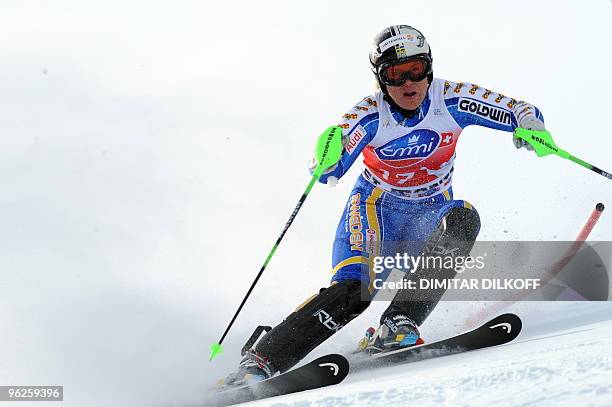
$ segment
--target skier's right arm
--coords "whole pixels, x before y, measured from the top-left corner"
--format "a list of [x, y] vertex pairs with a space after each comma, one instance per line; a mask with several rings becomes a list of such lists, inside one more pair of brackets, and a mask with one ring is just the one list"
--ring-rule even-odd
[[[374, 137], [378, 129], [379, 116], [377, 104], [373, 97], [367, 97], [360, 102], [347, 113], [342, 116], [342, 121], [338, 126], [342, 128], [343, 136], [343, 151], [340, 159], [338, 163], [330, 168], [320, 177], [319, 182], [332, 185], [345, 174], [364, 148]], [[314, 159], [309, 162], [309, 170], [311, 174], [315, 171], [316, 161]]]

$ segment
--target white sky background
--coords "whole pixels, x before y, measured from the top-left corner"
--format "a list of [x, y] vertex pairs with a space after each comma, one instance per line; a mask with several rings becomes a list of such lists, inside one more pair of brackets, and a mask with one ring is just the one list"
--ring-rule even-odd
[[[237, 362], [237, 349], [258, 323], [276, 324], [299, 303], [328, 282], [332, 241], [339, 216], [361, 165], [356, 165], [334, 190], [321, 185], [315, 188], [226, 341], [226, 353], [210, 365], [207, 346], [218, 339], [309, 180], [305, 167], [318, 135], [374, 88], [367, 56], [372, 36], [389, 24], [409, 23], [422, 30], [433, 48], [435, 76], [451, 80], [473, 82], [540, 107], [558, 146], [604, 169], [612, 170], [610, 128], [611, 6], [608, 0], [582, 2], [486, 1], [382, 2], [161, 2], [3, 1], [0, 10], [0, 296], [0, 384], [65, 384], [66, 406], [151, 405], [202, 398], [206, 386]], [[612, 183], [599, 175], [555, 157], [537, 159], [534, 154], [514, 149], [510, 134], [474, 127], [465, 130], [457, 151], [454, 196], [470, 200], [478, 209], [483, 223], [480, 240], [572, 240], [597, 201], [612, 205]], [[334, 339], [337, 346], [351, 344], [376, 318], [381, 306], [377, 304]], [[451, 325], [468, 311], [456, 306], [431, 317], [431, 325]], [[612, 216], [605, 212], [590, 239], [611, 240]]]

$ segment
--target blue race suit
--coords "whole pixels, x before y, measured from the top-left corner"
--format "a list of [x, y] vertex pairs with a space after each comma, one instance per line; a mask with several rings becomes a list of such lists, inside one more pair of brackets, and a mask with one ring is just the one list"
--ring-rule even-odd
[[[511, 132], [526, 118], [534, 116], [543, 121], [542, 113], [532, 105], [468, 83], [455, 83], [434, 77], [423, 102], [413, 117], [406, 118], [384, 99], [384, 94], [379, 91], [361, 101], [342, 118], [344, 151], [339, 162], [321, 177], [320, 182], [327, 183], [329, 177], [341, 178], [361, 153], [364, 157], [364, 168], [351, 193], [337, 228], [332, 257], [332, 281], [359, 280], [368, 285], [370, 293], [374, 292], [372, 267], [367, 267], [374, 256], [393, 255], [397, 250], [397, 242], [425, 242], [442, 217], [453, 207], [473, 208], [467, 201], [454, 200], [451, 186], [456, 144], [463, 129], [471, 124]], [[418, 255], [422, 247], [416, 246], [402, 250], [412, 256]]]

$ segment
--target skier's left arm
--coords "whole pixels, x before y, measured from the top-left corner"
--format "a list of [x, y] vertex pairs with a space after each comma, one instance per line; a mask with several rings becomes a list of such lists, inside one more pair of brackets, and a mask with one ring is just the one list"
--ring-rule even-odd
[[[536, 106], [469, 83], [454, 83], [447, 80], [444, 85], [444, 100], [448, 110], [460, 127], [464, 128], [470, 125], [477, 125], [508, 132], [512, 132], [518, 127], [534, 130], [545, 130], [544, 119], [542, 113]], [[513, 141], [517, 148], [525, 147], [532, 150], [530, 145], [523, 140], [514, 137]]]

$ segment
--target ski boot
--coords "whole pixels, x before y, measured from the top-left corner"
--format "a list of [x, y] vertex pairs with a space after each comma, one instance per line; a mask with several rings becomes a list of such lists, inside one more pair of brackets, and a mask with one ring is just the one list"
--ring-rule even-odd
[[274, 370], [266, 358], [262, 357], [252, 350], [248, 350], [240, 363], [237, 371], [228, 375], [225, 379], [220, 380], [217, 384], [220, 390], [254, 384], [260, 381], [266, 380], [274, 375]]
[[386, 316], [377, 330], [371, 327], [367, 330], [364, 337], [359, 342], [358, 346], [359, 350], [371, 354], [389, 351], [423, 344], [424, 342], [421, 337], [417, 326], [410, 318], [403, 314], [396, 314], [392, 316]]

